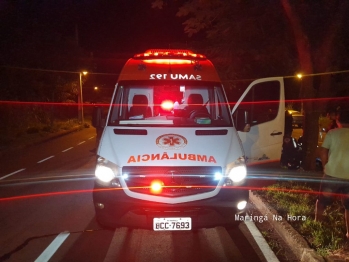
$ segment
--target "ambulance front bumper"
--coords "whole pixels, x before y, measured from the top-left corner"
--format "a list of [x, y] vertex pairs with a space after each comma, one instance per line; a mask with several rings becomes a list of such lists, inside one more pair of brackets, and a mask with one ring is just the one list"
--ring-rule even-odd
[[229, 226], [239, 223], [236, 219], [235, 215], [244, 213], [244, 209], [240, 211], [237, 207], [238, 203], [244, 201], [248, 202], [248, 190], [244, 188], [222, 188], [216, 196], [210, 198], [189, 202], [174, 204], [170, 204], [147, 201], [130, 197], [126, 195], [123, 189], [116, 190], [112, 188], [107, 188], [95, 182], [95, 189], [93, 194], [93, 198], [96, 214], [96, 219], [101, 225], [114, 228], [123, 226], [133, 228], [138, 228], [153, 229], [153, 222], [154, 218], [183, 217], [190, 217], [192, 221], [192, 229], [216, 227], [217, 226]]

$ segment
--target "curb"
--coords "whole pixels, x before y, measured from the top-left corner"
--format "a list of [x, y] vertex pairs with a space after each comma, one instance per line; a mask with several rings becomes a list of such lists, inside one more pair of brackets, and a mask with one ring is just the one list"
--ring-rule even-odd
[[268, 221], [289, 247], [299, 261], [303, 262], [325, 262], [324, 258], [316, 253], [315, 250], [311, 249], [308, 244], [304, 239], [288, 222], [284, 220], [280, 221], [275, 221], [272, 216], [277, 216], [278, 214], [275, 209], [270, 206], [261, 199], [255, 192], [249, 191], [249, 198], [254, 204], [261, 214], [268, 216]]
[[257, 227], [254, 222], [249, 219], [248, 219], [244, 221], [244, 223], [246, 227], [249, 231], [253, 238], [253, 243], [257, 245], [262, 254], [264, 259], [268, 262], [279, 262], [279, 260], [275, 254], [272, 250], [269, 245], [265, 239], [262, 235], [260, 231]]

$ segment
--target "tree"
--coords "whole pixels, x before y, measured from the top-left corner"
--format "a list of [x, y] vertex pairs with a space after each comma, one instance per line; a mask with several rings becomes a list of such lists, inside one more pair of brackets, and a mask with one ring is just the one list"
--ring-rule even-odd
[[[189, 37], [205, 32], [206, 36], [206, 41], [203, 46], [198, 47], [209, 53], [210, 57], [218, 58], [218, 62], [230, 67], [224, 73], [231, 79], [239, 75], [238, 79], [245, 78], [251, 78], [274, 74], [277, 71], [281, 72], [290, 66], [293, 62], [289, 55], [290, 51], [288, 50], [290, 37], [286, 34], [284, 29], [287, 25], [283, 17], [281, 6], [265, 2], [258, 1], [252, 4], [246, 1], [201, 0], [194, 0], [190, 1], [186, 1], [178, 11], [177, 17], [190, 17], [183, 22], [184, 30]], [[163, 0], [153, 1], [153, 6], [159, 8], [163, 8]], [[260, 66], [263, 61], [270, 61], [262, 65]], [[270, 62], [274, 60], [274, 65]], [[275, 61], [279, 61], [276, 66]]]
[[[292, 1], [292, 6], [288, 0], [272, 1], [243, 1], [205, 0], [184, 1], [176, 16], [188, 18], [183, 23], [185, 31], [189, 36], [205, 31], [207, 40], [211, 43], [209, 53], [217, 56], [218, 63], [218, 69], [226, 67], [220, 73], [223, 80], [234, 79], [292, 75], [298, 72], [309, 75], [302, 80], [300, 97], [305, 99], [324, 98], [330, 95], [331, 75], [324, 75], [316, 79], [310, 76], [316, 73], [329, 72], [340, 67], [340, 63], [343, 59], [337, 51], [344, 51], [338, 45], [339, 41], [338, 36], [345, 34], [348, 38], [347, 26], [342, 25], [347, 22], [344, 18], [348, 16], [348, 1]], [[319, 109], [324, 110], [325, 106], [314, 108], [314, 102], [308, 102], [304, 104], [305, 118], [304, 133], [305, 149], [305, 156], [304, 169], [315, 169], [315, 162], [318, 133], [318, 118], [320, 113]], [[162, 0], [157, 0], [152, 2], [154, 8], [163, 8], [167, 4]]]
[[[348, 8], [349, 6], [347, 1], [318, 1], [312, 4], [291, 5], [289, 0], [281, 0], [282, 5], [286, 15], [291, 25], [297, 49], [300, 69], [303, 74], [311, 75], [315, 73], [321, 73], [333, 71], [338, 67], [337, 61], [333, 58], [338, 57], [338, 53], [335, 52], [336, 48], [336, 41], [340, 31], [343, 26], [344, 19], [348, 16]], [[304, 151], [304, 167], [307, 169], [315, 169], [316, 148], [318, 141], [318, 130], [319, 108], [315, 110], [313, 98], [324, 98], [329, 96], [331, 83], [329, 74], [320, 76], [319, 83], [315, 84], [312, 77], [306, 77], [303, 81], [300, 97], [311, 100], [304, 105], [305, 120], [304, 127], [304, 143], [303, 147]], [[318, 24], [311, 24], [315, 22], [316, 20]], [[322, 112], [324, 109], [324, 105], [322, 105]], [[307, 19], [310, 23], [306, 23]]]

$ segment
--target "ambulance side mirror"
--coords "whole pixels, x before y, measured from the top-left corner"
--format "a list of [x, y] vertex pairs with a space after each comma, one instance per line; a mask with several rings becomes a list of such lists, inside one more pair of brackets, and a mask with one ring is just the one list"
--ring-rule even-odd
[[238, 131], [245, 132], [249, 132], [251, 127], [250, 114], [249, 110], [243, 109], [238, 109], [234, 112], [233, 117], [234, 123], [237, 130]]

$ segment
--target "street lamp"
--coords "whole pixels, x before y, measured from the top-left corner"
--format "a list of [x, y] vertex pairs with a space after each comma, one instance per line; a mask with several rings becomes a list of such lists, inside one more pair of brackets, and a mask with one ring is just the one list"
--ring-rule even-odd
[[300, 73], [299, 73], [296, 75], [299, 80], [300, 78], [300, 87], [299, 94], [301, 101], [301, 113], [304, 114], [303, 103], [303, 92], [302, 79], [303, 75]]
[[84, 121], [83, 106], [83, 102], [82, 85], [82, 75], [87, 75], [88, 72], [86, 71], [81, 71], [83, 72], [79, 72], [79, 76], [80, 90], [80, 95], [78, 97], [78, 107], [79, 115], [79, 119], [83, 125]]

